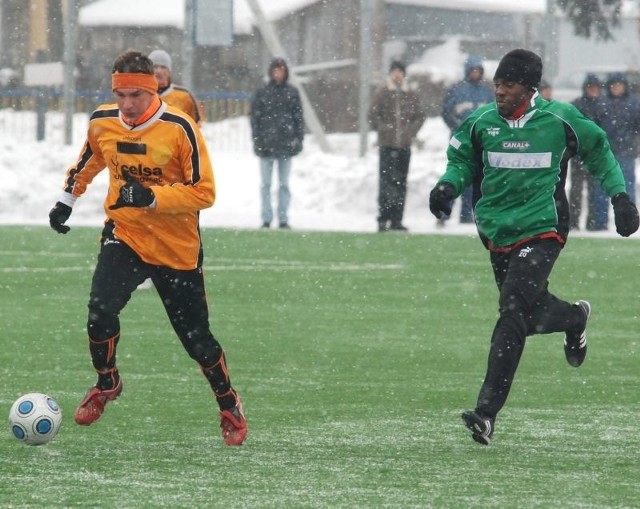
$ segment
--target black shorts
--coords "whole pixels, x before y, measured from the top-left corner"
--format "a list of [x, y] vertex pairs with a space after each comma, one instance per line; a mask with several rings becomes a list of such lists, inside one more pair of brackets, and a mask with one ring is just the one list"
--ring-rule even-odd
[[[148, 278], [152, 280], [173, 327], [183, 343], [188, 342], [192, 337], [199, 341], [205, 336], [210, 335], [209, 328], [208, 307], [202, 268], [191, 270], [178, 270], [162, 266], [151, 265], [143, 261], [132, 248], [113, 236], [111, 228], [106, 226], [101, 241], [101, 247], [93, 277], [89, 305], [90, 314], [89, 321], [93, 321], [91, 313], [98, 314], [111, 330], [118, 316], [130, 299], [132, 294], [140, 284]], [[113, 334], [113, 330], [103, 332], [106, 337], [93, 339], [105, 339]], [[102, 336], [99, 330], [94, 330], [93, 335]]]

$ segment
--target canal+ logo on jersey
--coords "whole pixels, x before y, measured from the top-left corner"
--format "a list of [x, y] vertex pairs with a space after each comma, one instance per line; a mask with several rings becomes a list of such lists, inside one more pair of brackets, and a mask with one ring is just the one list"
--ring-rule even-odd
[[503, 141], [502, 143], [502, 147], [503, 149], [520, 150], [526, 150], [530, 148], [531, 144], [527, 141]]

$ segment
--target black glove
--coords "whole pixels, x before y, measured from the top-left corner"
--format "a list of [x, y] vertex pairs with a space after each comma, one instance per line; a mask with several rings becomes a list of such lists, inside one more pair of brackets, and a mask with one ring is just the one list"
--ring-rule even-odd
[[50, 211], [49, 214], [49, 220], [51, 228], [61, 234], [66, 234], [70, 229], [70, 227], [64, 224], [69, 218], [73, 209], [70, 206], [58, 201]]
[[631, 202], [627, 193], [619, 193], [612, 198], [611, 201], [613, 208], [617, 233], [624, 237], [628, 237], [629, 236], [638, 230], [640, 221], [638, 211], [635, 204]]
[[453, 186], [448, 183], [443, 183], [435, 186], [430, 193], [429, 202], [429, 206], [430, 210], [435, 217], [439, 219], [450, 215], [452, 208], [452, 200], [454, 199], [455, 193]]
[[152, 204], [155, 198], [155, 196], [152, 190], [143, 186], [139, 182], [128, 175], [127, 173], [123, 172], [123, 175], [127, 182], [120, 189], [120, 195], [116, 203], [108, 208], [111, 210], [115, 210], [123, 207], [146, 207]]

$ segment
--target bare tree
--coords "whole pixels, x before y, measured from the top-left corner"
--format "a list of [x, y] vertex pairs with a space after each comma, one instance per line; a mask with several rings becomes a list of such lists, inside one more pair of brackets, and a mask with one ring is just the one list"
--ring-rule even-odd
[[556, 0], [558, 6], [567, 16], [573, 22], [576, 35], [589, 38], [595, 35], [596, 39], [607, 40], [613, 39], [612, 29], [620, 25], [620, 16], [622, 4], [622, 0]]

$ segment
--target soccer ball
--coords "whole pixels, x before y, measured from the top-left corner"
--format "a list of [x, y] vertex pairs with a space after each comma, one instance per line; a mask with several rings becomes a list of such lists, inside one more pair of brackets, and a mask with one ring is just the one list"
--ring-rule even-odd
[[60, 428], [62, 420], [61, 409], [55, 400], [46, 394], [38, 393], [30, 393], [22, 396], [13, 403], [9, 413], [9, 424], [14, 437], [28, 445], [39, 445], [47, 443], [56, 436]]

